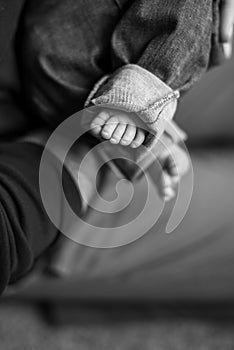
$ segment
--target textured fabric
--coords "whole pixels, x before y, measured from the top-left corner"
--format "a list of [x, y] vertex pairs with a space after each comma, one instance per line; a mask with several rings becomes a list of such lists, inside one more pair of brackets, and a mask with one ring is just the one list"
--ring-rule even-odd
[[[149, 159], [147, 152], [147, 146], [153, 147], [166, 128], [166, 122], [172, 118], [176, 109], [176, 99], [172, 89], [184, 91], [194, 84], [208, 67], [210, 55], [213, 46], [217, 47], [218, 9], [218, 1], [212, 0], [203, 1], [183, 0], [176, 1], [172, 0], [166, 2], [151, 0], [122, 1], [119, 5], [113, 0], [83, 1], [70, 0], [66, 2], [55, 0], [43, 0], [39, 3], [28, 1], [21, 24], [19, 46], [19, 59], [22, 70], [22, 80], [28, 103], [34, 112], [54, 127], [67, 117], [83, 108], [86, 99], [96, 82], [107, 74], [110, 78], [97, 92], [93, 101], [96, 105], [105, 104], [140, 113], [144, 121], [151, 121], [149, 129], [152, 133], [146, 140], [146, 149], [143, 145], [139, 150], [127, 152], [127, 156], [139, 165], [144, 157]], [[150, 108], [151, 103], [158, 103], [160, 108], [156, 109]], [[172, 98], [170, 104], [165, 102], [170, 92]], [[113, 96], [118, 97], [118, 101], [111, 100]]]
[[4, 56], [15, 33], [16, 28], [20, 12], [22, 8], [24, 0], [14, 1], [16, 0], [0, 0], [0, 63], [1, 61]]
[[147, 148], [153, 135], [160, 137], [165, 129], [166, 123], [171, 120], [176, 110], [177, 104], [177, 100], [179, 97], [179, 91], [175, 92], [168, 86], [152, 74], [146, 70], [137, 65], [125, 65], [109, 77], [105, 83], [98, 89], [97, 94], [91, 97], [91, 103], [97, 106], [110, 107], [134, 113], [140, 117], [144, 123], [146, 128], [150, 131], [149, 137], [144, 144]]
[[[146, 138], [143, 145], [137, 149], [133, 149], [129, 147], [116, 146], [114, 147], [109, 143], [105, 143], [103, 150], [111, 160], [115, 154], [118, 157], [123, 156], [138, 165], [138, 171], [133, 172], [133, 167], [125, 161], [111, 162], [112, 168], [115, 170], [116, 165], [127, 178], [132, 179], [140, 174], [139, 168], [144, 169], [151, 163], [155, 161], [155, 153], [159, 151], [160, 147], [157, 141], [163, 137], [164, 141], [163, 133], [168, 130], [168, 134], [170, 134], [169, 126], [175, 113], [179, 96], [179, 92], [173, 90], [150, 72], [137, 65], [128, 64], [122, 67], [104, 81], [102, 85], [98, 82], [97, 85], [98, 89], [94, 88], [94, 94], [91, 92], [86, 102], [103, 108], [108, 107], [133, 113], [142, 120], [146, 131]], [[180, 139], [179, 127], [173, 122], [174, 132], [176, 136], [176, 142], [181, 142], [183, 138]], [[173, 139], [173, 135], [169, 136]], [[141, 126], [139, 121], [139, 128]]]
[[221, 50], [218, 43], [219, 39], [218, 29], [219, 27], [219, 4], [220, 0], [207, 0], [203, 1], [195, 0], [171, 0], [167, 1], [155, 0], [149, 1], [143, 0], [131, 1], [124, 15], [119, 22], [112, 37], [112, 45], [114, 53], [113, 60], [119, 64], [136, 63], [151, 72], [173, 89], [186, 90], [194, 84], [201, 76], [207, 68], [209, 63], [210, 53], [215, 51], [216, 57]]
[[[208, 67], [211, 50], [218, 42], [217, 36], [218, 18], [218, 7], [219, 0], [196, 1], [192, 0], [171, 0], [167, 1], [155, 0], [123, 0], [119, 2], [112, 0], [88, 0], [84, 1], [71, 0], [64, 2], [56, 0], [43, 0], [39, 2], [28, 1], [21, 24], [19, 54], [25, 91], [30, 107], [51, 125], [56, 126], [65, 118], [83, 108], [86, 98], [96, 82], [105, 75], [114, 73], [118, 68], [130, 63], [139, 65], [152, 73], [175, 90], [179, 89], [183, 91], [190, 87], [197, 80]], [[220, 50], [216, 48], [216, 53]]]
[[20, 134], [32, 127], [33, 122], [35, 126], [35, 120], [33, 121], [22, 111], [22, 97], [20, 91], [21, 90], [19, 80], [17, 69], [17, 65], [15, 57], [15, 50], [14, 39], [15, 33], [24, 2], [23, 0], [16, 1], [14, 0], [4, 1], [6, 0], [0, 0], [0, 137], [1, 141]]
[[[0, 294], [8, 284], [22, 278], [33, 266], [37, 258], [43, 254], [45, 250], [49, 247], [56, 237], [58, 232], [48, 219], [47, 215], [42, 206], [39, 189], [38, 178], [38, 172], [42, 148], [28, 143], [19, 143], [13, 140], [27, 130], [31, 129], [33, 124], [36, 127], [35, 121], [28, 117], [23, 108], [14, 50], [14, 44], [15, 32], [24, 2], [19, 0], [0, 0]], [[49, 166], [53, 167], [56, 164], [52, 161]], [[3, 141], [7, 139], [7, 143]]]
[[[0, 293], [11, 282], [18, 280], [31, 269], [35, 261], [53, 241], [57, 234], [57, 230], [48, 219], [41, 202], [39, 187], [38, 172], [40, 159], [42, 148], [31, 144], [25, 144], [13, 143], [11, 144], [1, 144], [0, 149], [0, 226], [1, 233], [0, 238], [0, 264], [1, 268], [0, 279]], [[55, 163], [51, 162], [50, 166], [56, 171]]]
[[[114, 146], [108, 142], [102, 144], [102, 157], [106, 160], [113, 159], [109, 164], [114, 171], [121, 176], [123, 175], [130, 180], [142, 175], [142, 169], [146, 169], [155, 160], [162, 149], [160, 145], [159, 140], [165, 144], [171, 143], [172, 140], [177, 143], [186, 140], [186, 134], [172, 121], [177, 105], [177, 100], [179, 97], [179, 92], [173, 90], [150, 72], [137, 65], [129, 64], [122, 67], [110, 76], [103, 77], [94, 87], [87, 98], [85, 105], [88, 107], [92, 105], [105, 108], [106, 107], [133, 113], [142, 120], [146, 131], [146, 138], [143, 146], [136, 149], [119, 145]], [[94, 112], [90, 111], [90, 115], [96, 116], [96, 111], [94, 108]], [[141, 126], [140, 121], [135, 119], [136, 125]], [[85, 124], [86, 116], [84, 112], [83, 123]], [[133, 163], [138, 165], [134, 167]], [[119, 158], [118, 162], [115, 158]], [[122, 158], [129, 159], [127, 161]], [[163, 133], [167, 134], [164, 137]]]

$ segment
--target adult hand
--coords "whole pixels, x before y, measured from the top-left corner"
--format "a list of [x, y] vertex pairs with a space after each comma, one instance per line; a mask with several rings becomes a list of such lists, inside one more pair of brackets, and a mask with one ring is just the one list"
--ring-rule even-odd
[[234, 0], [221, 0], [221, 4], [220, 23], [220, 40], [223, 45], [224, 54], [227, 59], [231, 58], [232, 52], [232, 41], [233, 37], [234, 17]]

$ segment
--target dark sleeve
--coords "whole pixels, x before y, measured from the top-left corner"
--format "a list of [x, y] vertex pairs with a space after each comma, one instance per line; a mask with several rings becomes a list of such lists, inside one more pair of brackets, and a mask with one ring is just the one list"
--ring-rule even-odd
[[9, 283], [16, 281], [28, 272], [32, 267], [36, 258], [40, 256], [50, 245], [57, 235], [57, 230], [52, 224], [48, 218], [41, 201], [39, 189], [39, 164], [43, 148], [29, 143], [13, 143], [11, 144], [2, 144], [0, 147], [0, 292], [2, 292]]
[[[192, 86], [201, 76], [206, 70], [209, 64], [211, 52], [220, 55], [220, 50], [218, 46], [219, 6], [220, 0], [172, 0], [168, 1], [154, 0], [136, 0], [132, 4], [126, 11], [115, 29], [112, 40], [113, 67], [120, 66], [125, 64], [134, 63], [139, 65], [152, 73], [173, 89], [185, 90]], [[214, 55], [212, 57], [214, 61]]]
[[173, 89], [186, 90], [197, 80], [207, 68], [211, 49], [211, 43], [214, 30], [214, 19], [217, 23], [217, 7], [220, 0], [119, 0], [119, 9], [114, 1], [99, 0], [98, 7], [93, 0], [80, 1], [72, 0], [68, 3], [55, 0], [37, 2], [29, 1], [22, 16], [19, 28], [17, 42], [17, 50], [23, 86], [28, 105], [32, 108], [33, 114], [38, 116], [54, 127], [70, 115], [83, 108], [85, 102], [92, 88], [103, 76], [114, 74], [118, 68], [131, 63], [136, 64], [153, 74]]

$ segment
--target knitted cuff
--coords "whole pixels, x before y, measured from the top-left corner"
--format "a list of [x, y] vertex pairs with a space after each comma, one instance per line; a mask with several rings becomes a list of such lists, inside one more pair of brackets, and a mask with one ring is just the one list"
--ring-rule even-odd
[[119, 161], [115, 160], [109, 163], [117, 174], [121, 173], [127, 178], [132, 180], [142, 174], [143, 169], [146, 169], [151, 163], [155, 161], [155, 157], [160, 151], [160, 143], [158, 143], [159, 138], [163, 137], [164, 130], [173, 142], [178, 142], [185, 138], [185, 134], [172, 120], [177, 107], [177, 100], [179, 97], [179, 91], [174, 91], [162, 81], [150, 72], [140, 66], [132, 64], [129, 64], [122, 67], [109, 76], [102, 77], [93, 88], [86, 101], [85, 107], [92, 106], [99, 106], [105, 108], [112, 108], [135, 113], [143, 122], [148, 133], [143, 145], [136, 149], [119, 145], [113, 145], [108, 142], [103, 143], [103, 157], [108, 159], [121, 158]]
[[86, 102], [86, 106], [93, 105], [124, 110], [124, 111], [136, 113], [144, 123], [148, 131], [150, 132], [144, 144], [147, 147], [151, 146], [162, 134], [164, 132], [167, 122], [171, 120], [173, 117], [177, 107], [177, 100], [179, 97], [179, 91], [174, 91], [161, 80], [145, 69], [137, 65], [129, 64], [122, 67], [110, 76], [105, 76], [95, 85]]

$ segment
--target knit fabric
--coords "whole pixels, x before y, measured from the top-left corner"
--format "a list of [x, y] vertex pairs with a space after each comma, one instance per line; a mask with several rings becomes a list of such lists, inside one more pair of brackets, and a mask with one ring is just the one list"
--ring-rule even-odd
[[176, 110], [179, 93], [178, 91], [174, 91], [162, 81], [145, 69], [137, 65], [129, 64], [119, 69], [111, 76], [101, 83], [97, 82], [98, 90], [94, 86], [94, 96], [90, 95], [87, 102], [97, 106], [110, 107], [130, 112], [136, 113], [142, 120], [145, 123], [146, 129], [150, 131], [149, 136], [144, 144], [147, 147], [151, 146], [154, 140], [160, 136], [161, 136], [165, 129], [166, 123], [172, 119]]
[[[147, 150], [151, 150], [156, 146], [157, 142], [166, 130], [169, 123], [173, 117], [177, 107], [177, 100], [179, 97], [179, 91], [174, 91], [161, 80], [145, 69], [137, 65], [129, 64], [120, 68], [111, 76], [102, 78], [94, 87], [87, 99], [86, 106], [92, 105], [117, 109], [129, 112], [134, 113], [144, 122], [147, 135], [146, 139], [143, 145], [137, 149], [133, 149], [115, 145], [107, 144], [103, 147], [104, 153], [108, 154], [109, 158], [120, 155], [134, 162], [139, 165], [146, 164], [151, 156]], [[175, 123], [173, 128], [168, 128], [168, 134], [177, 142], [184, 138], [184, 133], [180, 132]], [[125, 174], [126, 172], [126, 162], [123, 162], [123, 168], [119, 162], [118, 165]], [[132, 174], [132, 166], [130, 171]]]

